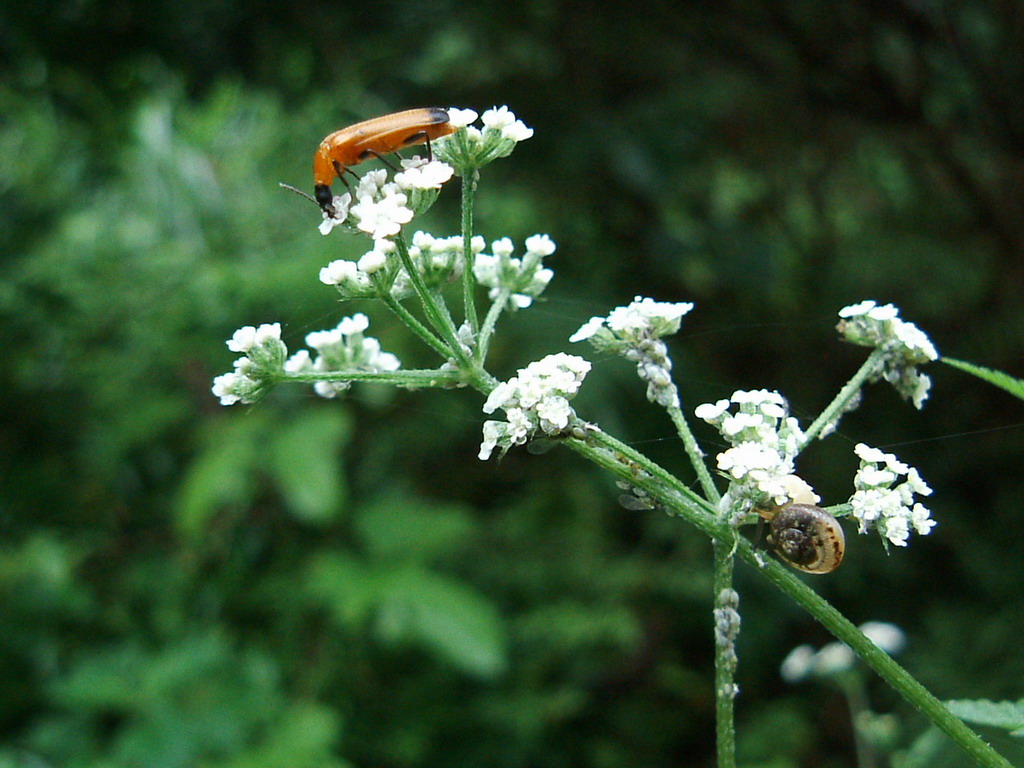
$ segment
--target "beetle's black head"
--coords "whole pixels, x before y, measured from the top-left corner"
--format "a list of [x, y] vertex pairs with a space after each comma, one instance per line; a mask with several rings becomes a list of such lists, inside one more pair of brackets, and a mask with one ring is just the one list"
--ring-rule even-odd
[[326, 213], [331, 214], [333, 211], [332, 203], [333, 199], [333, 194], [330, 186], [317, 184], [315, 187], [315, 200]]

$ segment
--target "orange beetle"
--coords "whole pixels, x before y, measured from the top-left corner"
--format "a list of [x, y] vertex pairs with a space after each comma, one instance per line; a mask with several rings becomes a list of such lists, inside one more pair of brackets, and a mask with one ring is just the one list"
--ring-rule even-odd
[[316, 201], [324, 211], [330, 213], [333, 196], [330, 185], [335, 176], [342, 179], [346, 170], [372, 157], [379, 157], [409, 146], [426, 143], [428, 148], [431, 140], [453, 133], [456, 129], [450, 123], [446, 109], [433, 107], [412, 109], [385, 115], [358, 123], [330, 134], [323, 139], [314, 156], [313, 163]]

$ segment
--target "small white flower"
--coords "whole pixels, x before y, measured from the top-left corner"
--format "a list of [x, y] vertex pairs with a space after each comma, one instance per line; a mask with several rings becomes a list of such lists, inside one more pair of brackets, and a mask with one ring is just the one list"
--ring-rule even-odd
[[793, 649], [786, 657], [782, 663], [780, 670], [781, 677], [787, 682], [794, 683], [802, 680], [813, 672], [816, 652], [813, 647], [807, 644], [803, 644]]
[[483, 426], [483, 434], [484, 438], [478, 453], [478, 458], [483, 461], [489, 459], [499, 442], [504, 436], [508, 425], [504, 422], [492, 420], [487, 420]]
[[573, 335], [569, 337], [569, 342], [577, 342], [588, 339], [604, 327], [605, 319], [601, 317], [592, 317], [589, 321], [579, 328]]
[[504, 237], [492, 242], [491, 248], [495, 256], [502, 257], [509, 257], [514, 251], [514, 245], [510, 237]]
[[328, 235], [333, 228], [342, 224], [347, 220], [348, 213], [352, 198], [351, 194], [345, 193], [344, 195], [338, 196], [334, 196], [331, 203], [331, 211], [323, 211], [323, 219], [319, 226], [319, 229], [322, 235]]
[[548, 234], [536, 234], [529, 237], [525, 240], [525, 246], [528, 253], [534, 253], [542, 257], [550, 256], [556, 250], [556, 246]]
[[855, 454], [865, 462], [878, 463], [885, 462], [891, 455], [884, 452], [879, 449], [868, 446], [863, 443], [858, 443], [854, 449]]
[[506, 413], [509, 429], [509, 435], [514, 443], [520, 444], [524, 442], [533, 426], [526, 411], [520, 408], [510, 408]]
[[302, 349], [293, 354], [284, 364], [284, 370], [288, 373], [297, 373], [306, 371], [312, 369], [313, 365], [312, 359], [308, 350]]
[[852, 668], [856, 660], [856, 656], [849, 647], [842, 643], [834, 642], [828, 644], [818, 651], [815, 657], [814, 670], [815, 674], [824, 677], [832, 677]]
[[484, 112], [481, 119], [486, 128], [501, 129], [513, 123], [516, 118], [506, 105], [499, 107], [493, 107]]
[[722, 399], [714, 403], [707, 403], [697, 406], [694, 412], [695, 416], [709, 423], [715, 424], [719, 422], [721, 417], [725, 415], [730, 407], [731, 401], [727, 399]]
[[746, 413], [741, 412], [727, 417], [722, 423], [720, 428], [723, 435], [727, 437], [735, 436], [745, 430], [753, 429], [757, 430], [766, 426], [767, 422], [760, 414]]
[[256, 382], [248, 377], [234, 372], [230, 372], [218, 376], [213, 380], [212, 393], [219, 398], [221, 404], [227, 406], [243, 402], [247, 392], [256, 388]]
[[361, 333], [368, 329], [369, 325], [369, 319], [364, 313], [358, 313], [350, 317], [343, 318], [336, 329], [343, 335], [348, 336]]
[[400, 232], [402, 226], [413, 219], [413, 211], [406, 206], [407, 199], [404, 193], [394, 193], [387, 195], [376, 203], [370, 196], [362, 197], [359, 203], [353, 206], [350, 212], [352, 216], [358, 218], [358, 228], [369, 234], [376, 240], [394, 236]]
[[557, 396], [544, 398], [536, 405], [536, 411], [547, 432], [556, 432], [565, 428], [568, 424], [573, 412], [566, 398]]
[[886, 622], [872, 621], [860, 625], [859, 629], [878, 647], [890, 654], [897, 654], [905, 647], [906, 637], [902, 630], [896, 625]]
[[246, 353], [255, 347], [280, 339], [281, 333], [280, 322], [271, 324], [261, 324], [258, 328], [251, 326], [246, 326], [239, 329], [233, 334], [232, 339], [226, 343], [230, 351]]
[[383, 193], [387, 194], [385, 188], [387, 185], [387, 171], [383, 169], [377, 169], [364, 174], [358, 183], [355, 194], [355, 199], [361, 201], [366, 197], [374, 198]]
[[451, 107], [447, 110], [450, 124], [457, 129], [465, 127], [476, 121], [478, 113], [471, 109], [462, 109]]
[[520, 120], [515, 120], [514, 122], [502, 128], [502, 137], [515, 142], [519, 142], [531, 138], [534, 134], [534, 130], [528, 127]]
[[916, 503], [912, 509], [909, 522], [919, 535], [927, 535], [936, 524], [936, 522], [930, 518], [930, 511], [919, 503]]
[[245, 326], [235, 331], [231, 339], [226, 343], [229, 351], [246, 353], [253, 345], [255, 340], [256, 328], [253, 326]]
[[[384, 249], [375, 247], [374, 249], [364, 254], [359, 260], [357, 264], [358, 270], [368, 275], [372, 274], [383, 269], [387, 266], [388, 254]], [[390, 243], [390, 241], [384, 240], [377, 243]]]
[[357, 265], [353, 262], [343, 259], [339, 259], [331, 262], [320, 270], [319, 277], [320, 281], [327, 285], [340, 285], [355, 279], [358, 271]]
[[395, 183], [404, 189], [417, 189], [421, 190], [434, 189], [440, 189], [442, 185], [451, 179], [455, 170], [448, 164], [438, 161], [431, 161], [415, 167], [408, 167], [403, 171], [395, 175]]

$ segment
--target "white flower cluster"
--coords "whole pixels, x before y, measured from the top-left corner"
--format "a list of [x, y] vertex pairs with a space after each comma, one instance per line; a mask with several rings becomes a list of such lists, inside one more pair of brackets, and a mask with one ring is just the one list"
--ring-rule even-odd
[[513, 258], [514, 246], [510, 238], [502, 238], [492, 243], [492, 254], [476, 253], [472, 272], [478, 283], [489, 289], [488, 296], [494, 302], [504, 290], [510, 294], [509, 308], [516, 309], [529, 307], [537, 296], [544, 291], [554, 274], [552, 270], [543, 267], [543, 258], [552, 254], [557, 247], [547, 234], [537, 234], [525, 239], [526, 253], [522, 258]]
[[[833, 641], [816, 651], [811, 645], [805, 644], [794, 648], [783, 661], [780, 670], [781, 678], [790, 683], [796, 683], [808, 677], [833, 678], [853, 668], [857, 657], [847, 645]], [[880, 649], [891, 655], [897, 654], [905, 647], [906, 639], [902, 630], [896, 625], [885, 622], [872, 621], [860, 625], [859, 629]]]
[[267, 392], [272, 384], [271, 377], [282, 370], [288, 350], [282, 340], [280, 323], [263, 324], [258, 327], [248, 326], [238, 329], [226, 343], [230, 351], [243, 353], [243, 357], [237, 359], [234, 364], [234, 371], [217, 376], [213, 381], [212, 393], [220, 399], [221, 405], [232, 405], [238, 403], [254, 403]]
[[492, 414], [499, 408], [505, 411], [506, 421], [487, 420], [483, 428], [483, 440], [478, 457], [484, 461], [490, 457], [495, 448], [500, 448], [503, 453], [514, 445], [521, 445], [537, 433], [553, 436], [563, 433], [576, 415], [568, 402], [578, 391], [591, 366], [589, 362], [576, 356], [559, 353], [550, 355], [519, 370], [517, 376], [497, 385], [488, 397], [483, 407], [484, 414]]
[[466, 129], [438, 139], [434, 144], [434, 153], [437, 158], [454, 166], [461, 176], [468, 176], [484, 165], [496, 159], [508, 156], [515, 148], [518, 143], [531, 137], [534, 132], [521, 121], [505, 106], [486, 109], [481, 118], [483, 130], [471, 125], [477, 118], [477, 113], [469, 109], [448, 108], [449, 121], [453, 126]]
[[[369, 321], [366, 315], [359, 313], [349, 317], [343, 318], [336, 328], [308, 333], [305, 342], [318, 353], [314, 359], [308, 350], [300, 350], [289, 358], [284, 365], [284, 370], [290, 374], [348, 372], [358, 371], [373, 372], [395, 371], [400, 367], [400, 361], [395, 355], [381, 351], [380, 343], [376, 338], [363, 336], [369, 325]], [[332, 398], [350, 387], [351, 381], [319, 381], [314, 383], [314, 389], [319, 396]]]
[[[409, 250], [410, 258], [427, 288], [441, 289], [444, 285], [460, 278], [463, 272], [463, 255], [464, 242], [462, 236], [436, 237], [418, 230], [414, 235]], [[401, 266], [391, 290], [393, 296], [399, 300], [413, 294], [412, 284], [405, 268]], [[470, 248], [472, 254], [480, 253], [485, 247], [485, 239], [478, 235], [471, 238]]]
[[354, 194], [348, 193], [334, 197], [330, 212], [325, 211], [319, 229], [324, 236], [340, 225], [352, 232], [361, 231], [376, 240], [393, 237], [399, 233], [402, 226], [433, 203], [441, 186], [453, 176], [454, 168], [438, 160], [428, 161], [417, 156], [400, 162], [404, 170], [395, 174], [394, 181], [388, 182], [386, 170], [375, 170], [367, 173], [360, 179]]
[[886, 354], [871, 380], [876, 382], [880, 377], [892, 384], [904, 399], [908, 399], [920, 410], [927, 398], [931, 383], [930, 377], [918, 371], [916, 366], [938, 359], [938, 352], [925, 333], [914, 325], [899, 318], [899, 311], [893, 304], [879, 305], [873, 300], [868, 300], [844, 308], [838, 313], [842, 319], [837, 327], [846, 340], [855, 344], [885, 349]]
[[[383, 239], [375, 241], [374, 248], [355, 261], [337, 259], [320, 270], [319, 278], [324, 284], [336, 286], [346, 299], [377, 297], [388, 292], [399, 301], [412, 293], [411, 282], [396, 253], [397, 247], [392, 240]], [[439, 238], [418, 230], [413, 236], [409, 251], [410, 258], [427, 287], [438, 288], [461, 276], [463, 239], [459, 236]], [[485, 246], [483, 238], [476, 235], [471, 242], [472, 253], [479, 253]]]
[[791, 479], [795, 459], [803, 442], [804, 435], [795, 418], [788, 416], [788, 406], [784, 398], [776, 392], [764, 390], [734, 392], [730, 399], [701, 405], [695, 409], [695, 415], [716, 427], [732, 447], [717, 455], [717, 468], [728, 475], [732, 482], [728, 493], [723, 498], [723, 509], [733, 510], [733, 521], [738, 522], [758, 504], [783, 504], [790, 500]]
[[900, 461], [893, 455], [860, 443], [855, 446], [855, 452], [862, 462], [854, 480], [855, 492], [849, 502], [853, 509], [852, 515], [859, 521], [859, 533], [865, 533], [871, 528], [876, 529], [883, 537], [896, 546], [906, 546], [912, 527], [919, 535], [927, 535], [936, 523], [930, 517], [930, 511], [921, 504], [913, 502], [915, 495], [929, 496], [933, 491], [922, 479], [916, 469]]
[[661, 302], [638, 296], [629, 305], [617, 307], [606, 317], [593, 317], [569, 338], [570, 342], [589, 340], [598, 351], [619, 353], [636, 364], [639, 377], [648, 383], [647, 396], [650, 401], [665, 407], [679, 407], [678, 392], [671, 379], [672, 365], [667, 346], [660, 338], [678, 332], [682, 317], [693, 309], [694, 304], [687, 302]]

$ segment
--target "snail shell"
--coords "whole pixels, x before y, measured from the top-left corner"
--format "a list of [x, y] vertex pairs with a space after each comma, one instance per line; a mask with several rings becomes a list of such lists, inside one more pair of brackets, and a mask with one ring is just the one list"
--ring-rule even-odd
[[790, 503], [778, 509], [770, 518], [770, 540], [780, 557], [792, 567], [809, 573], [820, 574], [830, 573], [840, 565], [845, 551], [845, 537], [839, 522], [831, 515], [819, 507], [810, 504]]

